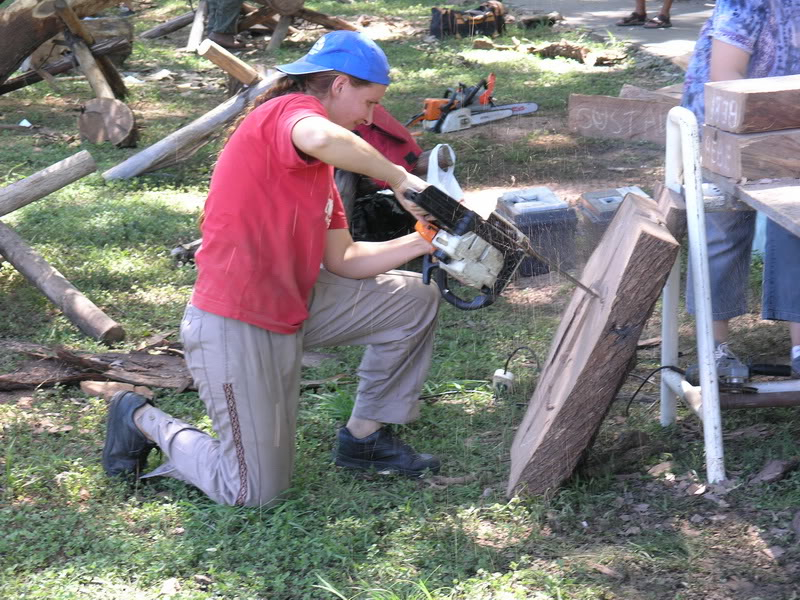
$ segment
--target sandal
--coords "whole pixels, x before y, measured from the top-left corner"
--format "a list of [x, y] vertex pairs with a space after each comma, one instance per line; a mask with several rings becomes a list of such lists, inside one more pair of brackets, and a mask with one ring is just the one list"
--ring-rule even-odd
[[672, 26], [671, 23], [670, 18], [664, 15], [659, 15], [651, 19], [644, 23], [643, 28], [669, 28]]
[[646, 14], [642, 14], [634, 12], [632, 12], [629, 16], [622, 19], [615, 24], [618, 26], [641, 26], [645, 24], [646, 20]]

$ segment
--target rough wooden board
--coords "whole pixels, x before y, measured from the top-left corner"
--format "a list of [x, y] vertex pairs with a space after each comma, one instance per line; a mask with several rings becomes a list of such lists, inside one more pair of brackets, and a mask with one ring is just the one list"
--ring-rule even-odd
[[619, 98], [645, 100], [668, 103], [672, 106], [676, 106], [680, 104], [680, 96], [676, 96], [673, 92], [665, 93], [658, 90], [650, 90], [629, 84], [623, 84], [619, 94]]
[[551, 351], [523, 421], [517, 432], [511, 451], [511, 472], [507, 490], [509, 494], [543, 494], [554, 489], [570, 476], [581, 456], [595, 435], [627, 372], [628, 365], [635, 352], [637, 340], [658, 298], [680, 247], [668, 230], [654, 201], [629, 195], [622, 204], [604, 237], [588, 262], [580, 279], [602, 294], [598, 300], [578, 290], [574, 293], [551, 346]]
[[796, 177], [800, 170], [800, 129], [793, 129], [771, 132], [736, 134], [708, 126], [703, 127], [702, 156], [702, 167], [720, 175], [738, 180], [744, 178], [751, 180], [766, 178]]
[[654, 196], [660, 212], [664, 219], [667, 228], [676, 240], [682, 241], [687, 231], [686, 208], [686, 204], [681, 194], [667, 187], [663, 184], [659, 182], [654, 191]]
[[740, 199], [755, 209], [762, 212], [768, 217], [795, 235], [800, 237], [800, 180], [793, 179], [775, 182], [746, 184], [737, 186]]
[[705, 123], [725, 131], [736, 133], [762, 132], [796, 128], [800, 128], [800, 74], [788, 76], [737, 80], [706, 83], [705, 88]]
[[598, 95], [571, 94], [569, 98], [568, 121], [570, 130], [588, 137], [594, 137], [633, 140], [641, 140], [664, 144], [666, 140], [666, 123], [667, 113], [673, 106], [668, 102], [653, 102], [649, 100], [641, 100]]

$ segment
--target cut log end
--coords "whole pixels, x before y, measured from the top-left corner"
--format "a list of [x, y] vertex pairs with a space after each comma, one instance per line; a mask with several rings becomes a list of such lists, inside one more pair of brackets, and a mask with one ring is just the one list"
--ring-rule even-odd
[[86, 102], [78, 121], [79, 130], [82, 138], [94, 144], [109, 142], [119, 147], [134, 147], [137, 139], [137, 132], [134, 115], [128, 106], [119, 100], [108, 98], [96, 98]]

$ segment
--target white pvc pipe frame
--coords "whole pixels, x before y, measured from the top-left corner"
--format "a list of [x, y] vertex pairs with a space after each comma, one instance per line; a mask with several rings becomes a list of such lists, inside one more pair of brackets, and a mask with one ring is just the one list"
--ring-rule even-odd
[[[700, 148], [697, 119], [692, 112], [682, 107], [676, 107], [668, 111], [666, 133], [665, 185], [677, 192], [683, 191], [687, 212], [688, 248], [693, 270], [693, 276], [700, 387], [691, 386], [679, 373], [669, 370], [661, 370], [661, 426], [668, 426], [676, 421], [676, 397], [683, 398], [703, 421], [707, 479], [712, 484], [725, 480], [724, 456], [718, 382], [714, 358], [710, 283], [700, 161]], [[680, 265], [679, 258], [674, 264], [663, 291], [661, 365], [678, 366], [678, 320]], [[800, 390], [800, 382], [792, 381], [751, 384], [760, 393]]]

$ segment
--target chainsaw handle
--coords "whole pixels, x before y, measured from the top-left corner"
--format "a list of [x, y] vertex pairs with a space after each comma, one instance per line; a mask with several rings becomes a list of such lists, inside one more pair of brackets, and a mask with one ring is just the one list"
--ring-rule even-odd
[[441, 296], [449, 303], [461, 310], [469, 311], [476, 310], [489, 306], [496, 300], [496, 296], [492, 293], [483, 293], [468, 301], [461, 298], [452, 292], [449, 288], [447, 273], [439, 267], [438, 263], [434, 261], [432, 254], [426, 254], [423, 258], [422, 275], [423, 283], [430, 284], [431, 274], [434, 275], [436, 283], [439, 287]]

